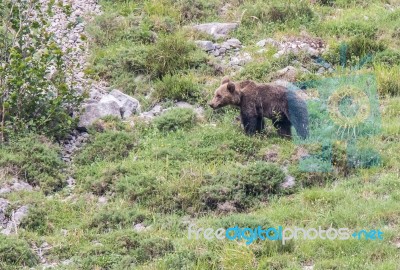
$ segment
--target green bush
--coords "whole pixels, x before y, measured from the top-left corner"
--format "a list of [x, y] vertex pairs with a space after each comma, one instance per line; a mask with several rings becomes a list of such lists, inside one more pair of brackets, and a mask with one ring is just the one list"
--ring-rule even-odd
[[179, 10], [180, 16], [180, 22], [187, 24], [194, 21], [199, 21], [208, 17], [216, 13], [216, 9], [218, 8], [218, 2], [214, 0], [213, 1], [197, 0], [179, 0], [174, 3], [175, 7]]
[[400, 65], [389, 67], [382, 65], [375, 65], [375, 72], [377, 77], [378, 85], [378, 90], [379, 94], [384, 95], [395, 96], [399, 96], [400, 94]]
[[133, 267], [156, 259], [174, 251], [174, 247], [171, 240], [169, 239], [157, 237], [150, 237], [144, 233], [138, 234], [130, 229], [129, 231], [123, 230], [117, 231], [103, 235], [97, 239], [103, 245], [91, 245], [88, 249], [80, 251], [80, 258], [83, 258], [82, 263], [84, 269], [93, 269], [97, 267], [101, 267], [105, 269], [130, 269]]
[[134, 224], [141, 223], [144, 221], [149, 219], [146, 214], [140, 211], [136, 210], [121, 208], [110, 207], [106, 207], [106, 208], [95, 214], [91, 220], [89, 224], [89, 228], [96, 228], [100, 232], [106, 232], [110, 230], [123, 228], [131, 226]]
[[181, 34], [177, 34], [167, 35], [160, 38], [154, 46], [150, 48], [146, 59], [148, 72], [155, 78], [161, 78], [168, 74], [174, 74], [180, 71], [198, 67], [203, 63], [205, 63], [205, 56], [203, 52], [198, 49], [196, 45]]
[[94, 162], [103, 161], [113, 161], [126, 158], [129, 154], [131, 150], [136, 146], [137, 140], [133, 133], [122, 131], [107, 131], [103, 133], [96, 133], [90, 141], [81, 151], [76, 158], [76, 162], [81, 165], [90, 164]]
[[192, 109], [188, 108], [172, 108], [164, 114], [158, 117], [154, 120], [154, 124], [159, 130], [164, 131], [174, 131], [180, 129], [188, 129], [194, 126], [196, 122], [196, 114]]
[[279, 192], [279, 186], [285, 179], [285, 173], [276, 165], [263, 162], [255, 162], [245, 167], [226, 172], [222, 172], [211, 179], [209, 184], [203, 186], [200, 190], [200, 197], [206, 209], [214, 210], [221, 204], [226, 202], [232, 204], [237, 210], [244, 210], [252, 206], [257, 202], [267, 199], [269, 194], [275, 194]]
[[388, 49], [387, 49], [374, 55], [374, 63], [387, 65], [388, 66], [394, 66], [399, 64], [400, 62], [400, 52]]
[[337, 37], [347, 37], [362, 36], [366, 38], [375, 39], [377, 34], [378, 28], [375, 24], [373, 24], [360, 20], [338, 20], [336, 21], [328, 21], [321, 24], [317, 24], [313, 26], [313, 30], [318, 34], [327, 35], [333, 35]]
[[65, 184], [64, 178], [61, 174], [61, 169], [65, 166], [60, 157], [60, 148], [52, 144], [49, 140], [44, 137], [34, 135], [30, 135], [21, 138], [17, 138], [5, 145], [0, 145], [0, 167], [6, 168], [18, 177], [25, 180], [32, 185], [39, 185], [44, 192], [47, 193], [56, 191], [62, 188]]
[[[8, 135], [35, 132], [59, 139], [65, 136], [75, 124], [77, 119], [71, 117], [73, 110], [78, 107], [83, 98], [82, 94], [75, 91], [67, 81], [65, 65], [61, 48], [56, 44], [45, 26], [47, 22], [40, 10], [40, 6], [24, 1], [14, 2], [7, 0], [0, 2], [0, 23], [3, 27], [0, 33], [0, 97], [0, 143], [6, 141]], [[30, 9], [38, 15], [34, 18], [30, 18], [30, 12], [23, 12]], [[48, 71], [50, 65], [57, 71], [50, 75]]]
[[328, 62], [336, 65], [343, 64], [342, 61], [344, 60], [346, 65], [358, 65], [367, 59], [370, 58], [377, 53], [385, 51], [386, 47], [387, 47], [382, 41], [378, 41], [373, 38], [368, 38], [362, 35], [359, 35], [352, 38], [347, 42], [346, 42], [332, 46], [332, 48], [325, 56]]
[[242, 19], [242, 23], [246, 24], [259, 23], [285, 23], [289, 21], [310, 22], [314, 17], [314, 13], [308, 4], [304, 2], [297, 2], [283, 3], [260, 1], [255, 2], [244, 6], [244, 15]]
[[23, 219], [20, 225], [23, 228], [27, 230], [35, 232], [41, 235], [45, 234], [49, 231], [49, 227], [47, 221], [47, 215], [46, 211], [42, 208], [42, 205], [34, 205], [36, 206], [29, 207], [29, 211], [28, 215], [24, 218]]
[[0, 269], [20, 269], [23, 267], [34, 267], [39, 261], [35, 254], [33, 253], [28, 244], [25, 240], [22, 240], [15, 237], [5, 236], [0, 233]]
[[162, 78], [162, 80], [157, 81], [155, 85], [155, 98], [159, 100], [168, 99], [172, 100], [187, 101], [196, 100], [200, 95], [200, 87], [198, 83], [197, 85], [196, 78], [192, 75], [185, 75], [177, 74], [175, 75], [167, 75]]

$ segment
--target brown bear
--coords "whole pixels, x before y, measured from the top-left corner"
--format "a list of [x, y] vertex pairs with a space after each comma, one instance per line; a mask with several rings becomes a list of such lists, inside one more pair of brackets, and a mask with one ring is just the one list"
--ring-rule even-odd
[[271, 119], [275, 128], [277, 129], [279, 134], [284, 137], [291, 137], [291, 126], [293, 125], [300, 138], [305, 139], [308, 135], [308, 114], [306, 102], [296, 94], [294, 90], [278, 84], [269, 83], [265, 84], [259, 84], [249, 80], [234, 83], [228, 78], [223, 78], [220, 88], [216, 89], [214, 97], [209, 103], [210, 107], [216, 109], [228, 105], [236, 106], [240, 108], [241, 121], [247, 134], [251, 135], [257, 132], [261, 132], [264, 128], [264, 117]]

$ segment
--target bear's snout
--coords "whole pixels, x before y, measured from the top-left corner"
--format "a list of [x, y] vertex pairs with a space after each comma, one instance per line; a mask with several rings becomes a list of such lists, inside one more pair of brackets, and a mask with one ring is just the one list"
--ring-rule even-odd
[[215, 109], [215, 106], [211, 100], [208, 104], [212, 109]]

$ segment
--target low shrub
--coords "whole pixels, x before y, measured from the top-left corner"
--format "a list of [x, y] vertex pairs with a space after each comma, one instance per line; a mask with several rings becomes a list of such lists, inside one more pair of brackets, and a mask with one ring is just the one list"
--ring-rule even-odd
[[375, 55], [374, 56], [374, 63], [379, 64], [390, 66], [394, 66], [399, 64], [400, 62], [400, 52], [388, 49], [381, 52], [379, 52]]
[[148, 72], [155, 78], [161, 78], [168, 74], [174, 74], [180, 71], [198, 67], [203, 63], [205, 63], [205, 54], [197, 48], [197, 47], [193, 42], [189, 41], [181, 34], [177, 33], [177, 34], [168, 35], [161, 37], [155, 45], [156, 46], [151, 47], [146, 58]]
[[211, 178], [210, 184], [206, 185], [200, 189], [200, 197], [206, 209], [213, 210], [217, 209], [218, 205], [225, 203], [229, 203], [239, 210], [244, 210], [252, 206], [257, 202], [267, 199], [269, 195], [279, 193], [279, 185], [285, 180], [285, 173], [276, 165], [263, 162], [256, 162], [244, 167], [228, 172], [223, 172]]
[[244, 15], [242, 19], [242, 23], [246, 24], [259, 23], [285, 23], [289, 21], [310, 22], [314, 17], [314, 13], [308, 4], [304, 2], [279, 3], [275, 2], [272, 3], [263, 1], [257, 1], [256, 3], [252, 3], [244, 6]]
[[175, 7], [179, 10], [180, 16], [180, 22], [186, 24], [195, 21], [199, 21], [209, 16], [213, 13], [215, 13], [215, 9], [217, 8], [215, 1], [193, 0], [179, 0], [175, 2]]
[[28, 214], [21, 222], [20, 226], [25, 229], [31, 231], [35, 232], [41, 235], [45, 234], [49, 231], [50, 227], [48, 225], [47, 218], [47, 214], [45, 210], [43, 209], [41, 205], [36, 205], [31, 207], [30, 206]]
[[161, 80], [157, 81], [155, 85], [155, 91], [154, 95], [157, 100], [161, 100], [166, 99], [184, 101], [196, 100], [200, 95], [200, 87], [198, 83], [197, 85], [196, 78], [192, 75], [187, 75], [178, 74], [174, 75], [168, 75], [164, 76]]
[[35, 254], [33, 253], [28, 244], [25, 240], [22, 240], [15, 237], [5, 236], [0, 233], [0, 269], [20, 269], [23, 267], [34, 267], [39, 261]]
[[378, 53], [385, 51], [387, 46], [381, 41], [377, 41], [377, 40], [373, 38], [369, 38], [362, 35], [359, 35], [352, 38], [347, 42], [346, 42], [332, 46], [332, 49], [324, 56], [327, 61], [333, 64], [338, 65], [340, 64], [353, 65], [353, 66], [362, 64], [368, 59], [372, 60], [372, 56]]
[[12, 139], [7, 145], [0, 145], [0, 166], [7, 169], [18, 178], [24, 179], [29, 183], [33, 185], [38, 185], [46, 193], [54, 192], [62, 188], [66, 184], [60, 170], [65, 166], [60, 157], [60, 148], [50, 142], [47, 138], [36, 135], [26, 135], [28, 136]]
[[82, 165], [89, 164], [94, 162], [103, 161], [114, 161], [120, 159], [126, 158], [129, 154], [131, 150], [135, 147], [137, 141], [133, 133], [122, 131], [107, 131], [103, 133], [96, 133], [90, 141], [81, 151], [76, 158], [76, 163]]
[[374, 24], [369, 23], [361, 20], [339, 20], [337, 21], [328, 21], [321, 24], [317, 24], [313, 26], [313, 31], [318, 34], [334, 36], [339, 37], [348, 37], [361, 36], [372, 39], [376, 38], [377, 30], [378, 32], [378, 27]]
[[173, 108], [168, 111], [154, 120], [154, 124], [156, 128], [162, 131], [174, 131], [180, 129], [188, 129], [194, 126], [196, 122], [196, 114], [192, 109], [188, 108]]
[[378, 85], [378, 91], [380, 95], [383, 95], [396, 96], [400, 95], [400, 66], [386, 67], [388, 66], [380, 65], [375, 65], [375, 72], [377, 77]]
[[107, 207], [94, 215], [89, 224], [89, 228], [96, 228], [100, 232], [106, 232], [112, 230], [123, 228], [130, 226], [134, 224], [141, 223], [144, 221], [149, 219], [145, 213], [134, 209], [120, 207], [116, 208]]

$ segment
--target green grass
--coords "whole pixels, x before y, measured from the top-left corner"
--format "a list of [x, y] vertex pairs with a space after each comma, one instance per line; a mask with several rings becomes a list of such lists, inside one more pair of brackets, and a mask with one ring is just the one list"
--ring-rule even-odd
[[[17, 236], [0, 237], [0, 269], [41, 269], [38, 258], [32, 250], [46, 242], [52, 247], [44, 255], [49, 262], [73, 261], [68, 265], [60, 265], [54, 269], [300, 269], [313, 264], [314, 269], [398, 269], [400, 262], [399, 250], [395, 245], [400, 239], [400, 186], [399, 175], [400, 151], [399, 32], [400, 12], [385, 8], [386, 2], [394, 6], [396, 1], [362, 0], [307, 1], [231, 1], [226, 15], [219, 14], [225, 2], [218, 0], [162, 1], [142, 0], [138, 1], [101, 1], [105, 13], [90, 23], [89, 32], [93, 39], [91, 65], [86, 72], [138, 98], [145, 109], [161, 100], [167, 105], [177, 101], [188, 101], [205, 106], [220, 80], [206, 63], [211, 59], [193, 45], [193, 38], [208, 38], [184, 28], [190, 24], [217, 21], [241, 21], [240, 26], [233, 33], [253, 56], [253, 61], [233, 76], [235, 80], [252, 79], [260, 82], [269, 81], [271, 73], [297, 61], [312, 72], [300, 80], [325, 78], [353, 74], [349, 68], [342, 71], [338, 54], [341, 42], [348, 42], [347, 67], [354, 66], [366, 55], [373, 53], [375, 57], [358, 72], [377, 75], [382, 132], [360, 139], [357, 145], [363, 149], [371, 148], [380, 155], [379, 166], [375, 166], [371, 152], [364, 150], [357, 156], [346, 158], [346, 143], [338, 141], [333, 143], [333, 171], [328, 173], [304, 172], [300, 170], [300, 152], [321, 150], [320, 144], [298, 145], [292, 141], [279, 138], [270, 121], [264, 133], [247, 137], [235, 118], [240, 113], [231, 107], [213, 111], [206, 107], [204, 119], [198, 119], [191, 109], [172, 109], [151, 123], [146, 123], [137, 118], [131, 120], [135, 125], [112, 118], [101, 119], [90, 128], [91, 140], [74, 158], [71, 168], [76, 182], [75, 190], [62, 189], [66, 181], [57, 145], [37, 136], [18, 138], [0, 148], [0, 181], [4, 184], [16, 176], [40, 188], [31, 192], [21, 191], [3, 195], [11, 204], [5, 215], [23, 205], [29, 205], [29, 213], [19, 228]], [[381, 229], [384, 233], [384, 241], [332, 240], [291, 240], [284, 245], [279, 242], [257, 240], [248, 246], [242, 241], [188, 239], [188, 227], [191, 223], [202, 228], [275, 226], [365, 229]], [[331, 48], [325, 56], [339, 72], [321, 77], [311, 65], [311, 59], [302, 55], [273, 58], [275, 48], [258, 55], [255, 43], [262, 39], [297, 35], [301, 30], [323, 39]], [[281, 190], [280, 185], [285, 179], [285, 167], [297, 184], [289, 190]], [[323, 116], [317, 102], [309, 111], [316, 118]], [[347, 167], [348, 162], [356, 164], [356, 160], [364, 161], [360, 166]], [[140, 233], [135, 228], [145, 227]]]

